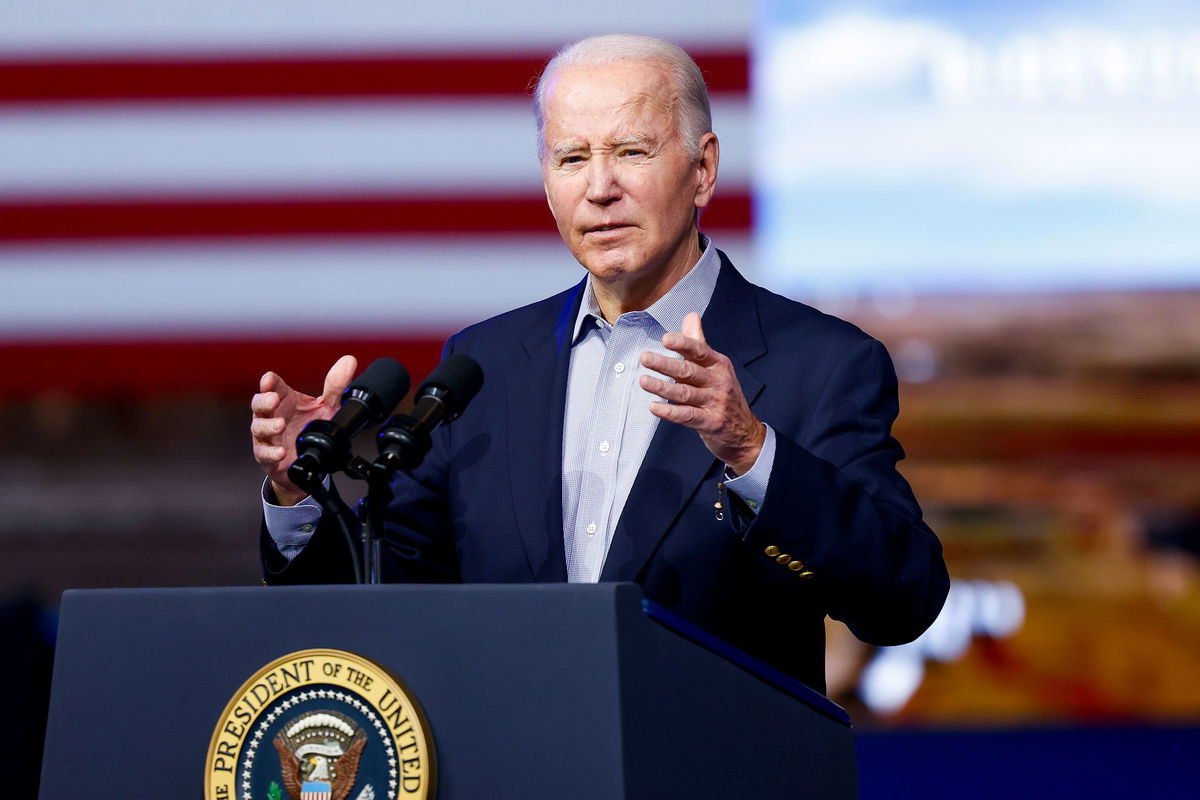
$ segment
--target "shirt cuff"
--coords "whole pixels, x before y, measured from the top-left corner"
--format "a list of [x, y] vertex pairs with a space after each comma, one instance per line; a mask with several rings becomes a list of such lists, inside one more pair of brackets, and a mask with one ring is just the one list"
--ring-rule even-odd
[[[289, 562], [297, 556], [308, 543], [320, 521], [322, 511], [318, 503], [310, 496], [293, 506], [283, 506], [273, 503], [274, 495], [270, 488], [269, 478], [263, 482], [262, 492], [263, 514], [266, 527], [280, 554]], [[329, 488], [329, 477], [323, 480], [324, 488]]]
[[764, 501], [770, 476], [773, 466], [776, 447], [776, 436], [772, 428], [764, 423], [765, 437], [760, 453], [750, 470], [743, 474], [725, 481], [725, 487], [740, 498], [747, 508], [757, 516]]

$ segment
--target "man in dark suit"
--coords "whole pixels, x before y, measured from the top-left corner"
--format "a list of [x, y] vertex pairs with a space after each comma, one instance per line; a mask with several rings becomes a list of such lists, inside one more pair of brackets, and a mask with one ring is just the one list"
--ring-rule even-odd
[[[389, 517], [384, 571], [392, 580], [498, 582], [627, 580], [639, 582], [648, 597], [817, 689], [823, 688], [823, 617], [842, 619], [864, 641], [894, 645], [917, 637], [937, 615], [949, 586], [940, 548], [895, 464], [904, 455], [889, 430], [897, 412], [895, 376], [883, 347], [853, 326], [749, 284], [698, 229], [699, 213], [713, 196], [720, 153], [700, 72], [681, 49], [648, 37], [614, 36], [586, 39], [561, 51], [542, 74], [535, 101], [546, 196], [563, 239], [589, 276], [568, 292], [470, 327], [447, 342], [447, 351], [470, 354], [484, 368], [486, 384], [463, 418], [436, 431], [433, 449], [421, 468], [397, 480]], [[331, 369], [322, 398], [304, 396], [268, 372], [252, 402], [254, 453], [267, 474], [263, 553], [269, 583], [324, 582], [349, 579], [345, 545], [286, 476], [297, 432], [311, 419], [330, 417], [357, 364], [346, 356]]]

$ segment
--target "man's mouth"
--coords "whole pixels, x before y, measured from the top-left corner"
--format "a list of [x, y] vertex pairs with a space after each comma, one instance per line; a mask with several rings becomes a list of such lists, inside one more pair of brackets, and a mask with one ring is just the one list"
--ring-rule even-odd
[[613, 223], [615, 224], [610, 224], [594, 226], [586, 230], [589, 233], [599, 233], [613, 231], [631, 227], [630, 225], [622, 223]]

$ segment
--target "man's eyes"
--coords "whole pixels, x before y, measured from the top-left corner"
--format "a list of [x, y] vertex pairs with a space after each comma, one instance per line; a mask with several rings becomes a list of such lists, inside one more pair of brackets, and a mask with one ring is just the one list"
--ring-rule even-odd
[[[648, 149], [641, 147], [623, 147], [616, 151], [616, 155], [620, 158], [640, 158], [647, 157], [651, 154]], [[584, 154], [573, 154], [560, 157], [557, 161], [558, 167], [564, 167], [581, 166], [588, 160], [588, 156]]]

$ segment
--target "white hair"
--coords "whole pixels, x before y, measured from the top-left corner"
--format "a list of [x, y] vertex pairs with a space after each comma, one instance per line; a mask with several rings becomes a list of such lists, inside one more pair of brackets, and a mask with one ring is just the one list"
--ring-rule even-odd
[[534, 97], [534, 108], [537, 130], [537, 148], [539, 160], [544, 160], [546, 154], [544, 108], [545, 93], [550, 79], [558, 69], [569, 66], [599, 66], [625, 61], [658, 63], [666, 67], [673, 80], [675, 91], [672, 111], [677, 132], [681, 136], [685, 150], [693, 160], [700, 155], [700, 139], [712, 130], [711, 111], [708, 91], [701, 72], [693, 59], [681, 48], [665, 40], [637, 34], [608, 34], [589, 37], [567, 45], [558, 51], [545, 67], [537, 82]]

